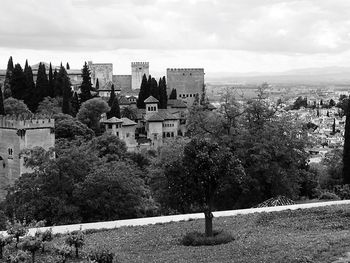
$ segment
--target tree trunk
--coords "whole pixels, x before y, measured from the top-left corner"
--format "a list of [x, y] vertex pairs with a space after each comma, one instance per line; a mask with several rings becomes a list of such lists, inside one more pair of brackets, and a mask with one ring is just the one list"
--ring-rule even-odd
[[210, 209], [209, 209], [204, 212], [205, 216], [205, 233], [206, 237], [211, 237], [213, 236], [213, 232], [212, 223], [213, 215]]
[[32, 263], [35, 263], [35, 251], [32, 251]]
[[76, 258], [80, 257], [79, 256], [78, 251], [78, 246], [75, 246], [75, 250]]
[[0, 259], [4, 258], [3, 257], [3, 246], [0, 246]]

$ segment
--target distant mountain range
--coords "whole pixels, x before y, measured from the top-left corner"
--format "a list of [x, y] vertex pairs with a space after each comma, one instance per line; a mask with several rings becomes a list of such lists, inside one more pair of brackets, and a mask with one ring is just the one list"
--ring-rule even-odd
[[239, 73], [234, 73], [224, 72], [214, 73], [206, 72], [206, 83], [242, 83], [253, 84], [265, 82], [272, 83], [284, 83], [289, 84], [293, 83], [298, 84], [318, 84], [322, 83], [333, 84], [339, 84], [350, 85], [350, 67], [325, 67], [321, 68], [310, 68], [296, 69], [283, 72], [279, 72], [263, 73], [259, 72]]

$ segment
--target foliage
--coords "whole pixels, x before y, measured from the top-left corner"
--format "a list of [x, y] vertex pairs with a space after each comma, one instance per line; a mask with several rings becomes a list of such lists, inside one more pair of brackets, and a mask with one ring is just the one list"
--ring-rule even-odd
[[89, 140], [93, 138], [94, 136], [94, 131], [87, 127], [86, 125], [79, 121], [75, 119], [71, 118], [66, 118], [68, 119], [59, 120], [55, 121], [55, 138], [58, 139], [64, 139], [73, 140], [78, 138], [79, 137]]
[[55, 245], [54, 248], [55, 253], [59, 255], [60, 262], [65, 263], [67, 258], [70, 256], [72, 251], [71, 246], [70, 246], [66, 244], [62, 244], [60, 245]]
[[9, 255], [6, 259], [6, 263], [29, 263], [31, 261], [31, 257], [30, 254], [22, 250], [18, 250], [14, 255]]
[[26, 237], [21, 241], [20, 246], [23, 250], [31, 252], [32, 256], [32, 263], [36, 262], [35, 261], [35, 253], [40, 249], [42, 245], [42, 241], [39, 239], [35, 237]]
[[5, 114], [8, 115], [30, 115], [32, 114], [25, 103], [21, 100], [18, 100], [14, 98], [11, 97], [4, 100], [4, 104]]
[[115, 255], [115, 254], [108, 249], [100, 245], [95, 246], [97, 247], [91, 248], [92, 249], [88, 252], [87, 256], [89, 260], [92, 260], [97, 263], [113, 263], [113, 259]]
[[39, 63], [39, 66], [37, 76], [35, 92], [35, 97], [32, 98], [32, 100], [35, 100], [35, 104], [33, 109], [37, 110], [38, 105], [45, 97], [49, 96], [49, 83], [48, 78], [46, 72], [45, 64]]
[[140, 91], [138, 97], [137, 104], [137, 108], [142, 109], [146, 108], [145, 107], [145, 105], [144, 101], [149, 97], [150, 93], [150, 89], [147, 78], [146, 74], [144, 74], [142, 80], [140, 88]]
[[13, 73], [14, 68], [12, 56], [11, 55], [8, 61], [6, 73], [5, 78], [3, 91], [4, 93], [4, 99], [8, 98], [12, 96], [11, 87], [11, 85]]
[[37, 113], [43, 115], [50, 116], [61, 113], [62, 112], [60, 104], [61, 104], [61, 102], [58, 98], [46, 97], [39, 103], [37, 110]]
[[217, 231], [213, 230], [213, 236], [208, 237], [202, 233], [198, 232], [190, 232], [185, 235], [181, 241], [182, 244], [186, 246], [210, 246], [224, 244], [228, 243], [234, 240], [234, 239], [230, 234], [223, 231]]
[[24, 236], [28, 233], [28, 229], [25, 223], [21, 223], [20, 221], [16, 220], [13, 221], [15, 222], [9, 222], [8, 226], [7, 227], [7, 231], [8, 235], [9, 235], [16, 239], [16, 246], [17, 248], [20, 238], [20, 237]]
[[159, 108], [162, 109], [166, 109], [167, 107], [167, 102], [168, 98], [167, 94], [167, 90], [166, 79], [164, 75], [163, 77], [159, 79]]
[[35, 237], [39, 239], [42, 243], [42, 252], [45, 252], [45, 243], [49, 242], [53, 240], [53, 235], [51, 227], [50, 229], [43, 231], [45, 232], [38, 231], [35, 233]]
[[79, 255], [79, 250], [85, 243], [85, 237], [82, 231], [78, 231], [69, 233], [68, 234], [65, 239], [65, 243], [70, 246], [74, 246], [75, 250], [75, 255], [78, 259]]
[[3, 96], [3, 92], [0, 84], [0, 115], [5, 115], [4, 102]]
[[90, 71], [86, 62], [85, 63], [82, 69], [82, 82], [80, 88], [80, 103], [83, 103], [88, 100], [92, 98], [91, 92], [92, 90], [92, 85], [91, 80]]
[[100, 132], [100, 123], [101, 115], [104, 113], [108, 112], [110, 109], [108, 105], [105, 101], [100, 98], [94, 98], [87, 101], [82, 104], [79, 111], [77, 115], [77, 119], [88, 126], [91, 129], [97, 134]]
[[306, 97], [304, 98], [300, 96], [299, 96], [294, 103], [292, 108], [293, 110], [297, 110], [301, 108], [302, 107], [306, 108], [308, 106], [307, 102], [307, 98]]
[[4, 258], [3, 257], [3, 250], [5, 246], [11, 243], [12, 239], [12, 237], [10, 236], [6, 237], [1, 234], [0, 235], [0, 259]]
[[118, 99], [119, 101], [118, 97], [115, 97], [111, 105], [109, 106], [111, 107], [109, 112], [107, 112], [107, 118], [109, 119], [113, 117], [120, 118], [121, 116], [119, 103]]
[[320, 200], [340, 200], [339, 196], [334, 193], [326, 191], [322, 193], [321, 194], [319, 197]]
[[348, 184], [344, 184], [346, 185], [338, 185], [334, 186], [333, 191], [334, 189], [334, 193], [342, 199], [348, 200], [349, 198], [350, 200], [350, 185]]
[[169, 99], [177, 99], [177, 93], [176, 89], [172, 89], [170, 95], [169, 94]]
[[128, 107], [124, 107], [121, 111], [121, 117], [124, 117], [129, 119], [134, 120], [137, 118], [137, 114], [135, 109], [129, 106]]
[[346, 119], [344, 137], [343, 156], [343, 168], [342, 172], [343, 178], [343, 183], [345, 184], [349, 184], [350, 182], [350, 107], [348, 107], [347, 110], [346, 115]]

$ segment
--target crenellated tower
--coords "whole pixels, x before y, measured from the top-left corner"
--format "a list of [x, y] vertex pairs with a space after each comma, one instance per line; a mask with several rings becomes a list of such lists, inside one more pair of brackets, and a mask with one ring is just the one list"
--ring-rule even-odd
[[131, 63], [132, 73], [132, 90], [139, 89], [140, 89], [141, 84], [144, 73], [146, 75], [148, 79], [149, 73], [149, 62], [133, 62]]
[[30, 149], [36, 147], [41, 147], [47, 150], [52, 147], [54, 147], [55, 140], [54, 127], [54, 119], [28, 119], [5, 116], [0, 116], [0, 200], [4, 198], [6, 194], [6, 187], [12, 185], [23, 173], [31, 171], [24, 166], [24, 160], [20, 153], [25, 149]]

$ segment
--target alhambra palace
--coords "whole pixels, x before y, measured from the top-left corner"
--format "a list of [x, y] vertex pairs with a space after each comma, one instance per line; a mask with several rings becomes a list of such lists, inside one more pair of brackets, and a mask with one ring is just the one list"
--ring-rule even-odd
[[[196, 97], [201, 96], [204, 91], [204, 68], [168, 68], [166, 74], [168, 96], [174, 88], [177, 92], [177, 99], [168, 99], [167, 109], [159, 109], [159, 101], [150, 95], [145, 101], [146, 109], [138, 109], [136, 103], [143, 75], [149, 76], [149, 62], [131, 62], [131, 75], [113, 75], [113, 63], [93, 63], [89, 60], [88, 65], [91, 73], [91, 81], [94, 87], [98, 88], [98, 97], [106, 98], [110, 96], [112, 84], [118, 94], [120, 109], [130, 107], [134, 108], [136, 115], [134, 119], [120, 118], [115, 117], [108, 119], [103, 115], [101, 121], [107, 133], [117, 136], [126, 143], [128, 151], [136, 151], [156, 149], [167, 140], [186, 134], [186, 122], [189, 108], [194, 102]], [[47, 150], [55, 145], [54, 125], [54, 119], [26, 119], [19, 117], [0, 116], [0, 198], [4, 198], [6, 186], [11, 185], [22, 174], [28, 171], [24, 164], [23, 157], [19, 155], [23, 150], [39, 146]], [[80, 69], [69, 69], [67, 72], [72, 84], [72, 89], [79, 92], [79, 88], [82, 78]], [[4, 82], [6, 70], [0, 70], [0, 85]], [[37, 74], [38, 64], [32, 66], [35, 80]]]

